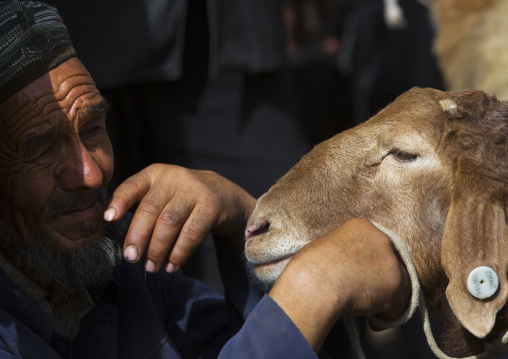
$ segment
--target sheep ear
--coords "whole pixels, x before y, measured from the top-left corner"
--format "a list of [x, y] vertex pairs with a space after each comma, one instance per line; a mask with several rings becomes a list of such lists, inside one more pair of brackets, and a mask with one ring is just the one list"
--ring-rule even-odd
[[508, 295], [507, 271], [508, 267], [508, 234], [506, 218], [506, 206], [505, 199], [501, 198], [496, 202], [492, 197], [482, 199], [480, 194], [464, 183], [456, 183], [462, 190], [457, 192], [455, 187], [452, 196], [452, 203], [446, 221], [442, 242], [441, 255], [442, 265], [449, 278], [449, 282], [446, 293], [450, 305], [456, 317], [465, 328], [478, 338], [483, 338], [490, 333], [495, 324], [497, 312], [505, 305]]

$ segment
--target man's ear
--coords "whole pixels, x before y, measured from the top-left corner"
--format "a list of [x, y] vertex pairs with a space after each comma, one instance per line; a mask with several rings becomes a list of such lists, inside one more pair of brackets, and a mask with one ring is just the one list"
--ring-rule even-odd
[[446, 221], [442, 242], [441, 253], [442, 265], [449, 278], [449, 282], [446, 293], [450, 305], [455, 315], [463, 326], [476, 337], [483, 338], [490, 333], [495, 324], [497, 312], [505, 305], [508, 297], [508, 283], [507, 279], [508, 261], [508, 229], [506, 219], [506, 197], [495, 198], [484, 193], [479, 193], [481, 187], [471, 189], [471, 184], [456, 178], [451, 205]]

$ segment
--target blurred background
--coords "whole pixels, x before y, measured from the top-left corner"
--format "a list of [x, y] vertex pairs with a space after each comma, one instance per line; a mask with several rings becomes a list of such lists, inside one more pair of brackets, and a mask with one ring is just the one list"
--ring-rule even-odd
[[[172, 163], [198, 169], [213, 170], [240, 185], [257, 198], [316, 144], [369, 118], [405, 91], [415, 86], [457, 90], [471, 87], [481, 89], [504, 98], [505, 84], [503, 61], [508, 61], [508, 46], [503, 36], [507, 31], [508, 0], [128, 0], [46, 0], [59, 9], [69, 29], [78, 55], [111, 105], [108, 127], [115, 152], [115, 174], [110, 187], [110, 191], [129, 176], [154, 162]], [[363, 320], [358, 320], [357, 325], [368, 358], [432, 358], [423, 336], [421, 321], [415, 318], [401, 329], [375, 334], [367, 330]], [[202, 280], [221, 292], [222, 288], [215, 262], [213, 242], [209, 237], [184, 269], [185, 274]], [[347, 359], [352, 356], [343, 328], [339, 325], [326, 343]], [[439, 325], [433, 321], [435, 336], [439, 337]]]

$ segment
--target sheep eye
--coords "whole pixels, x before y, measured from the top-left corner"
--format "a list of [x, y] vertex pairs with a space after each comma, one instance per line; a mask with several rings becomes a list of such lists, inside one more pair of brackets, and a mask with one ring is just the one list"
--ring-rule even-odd
[[418, 156], [417, 154], [414, 154], [402, 151], [398, 149], [393, 149], [387, 154], [393, 156], [398, 160], [402, 162], [411, 162], [415, 160]]

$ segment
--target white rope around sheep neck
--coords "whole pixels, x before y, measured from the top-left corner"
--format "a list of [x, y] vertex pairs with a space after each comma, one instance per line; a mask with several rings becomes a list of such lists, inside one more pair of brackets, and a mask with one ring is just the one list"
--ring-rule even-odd
[[[377, 326], [385, 329], [398, 327], [406, 323], [412, 316], [419, 305], [420, 307], [420, 312], [422, 316], [424, 332], [429, 346], [438, 359], [456, 359], [448, 356], [440, 350], [433, 336], [430, 324], [429, 315], [421, 289], [417, 273], [408, 249], [405, 243], [400, 236], [378, 224], [373, 222], [374, 225], [388, 236], [396, 249], [399, 253], [405, 265], [410, 277], [412, 290], [410, 305], [402, 315], [397, 320], [386, 322], [374, 316], [368, 318]], [[484, 345], [484, 352], [478, 354], [461, 359], [485, 359], [503, 352], [504, 347], [508, 342], [508, 330], [497, 339]], [[351, 317], [344, 318], [346, 327], [356, 355], [357, 359], [365, 359], [365, 357]]]

